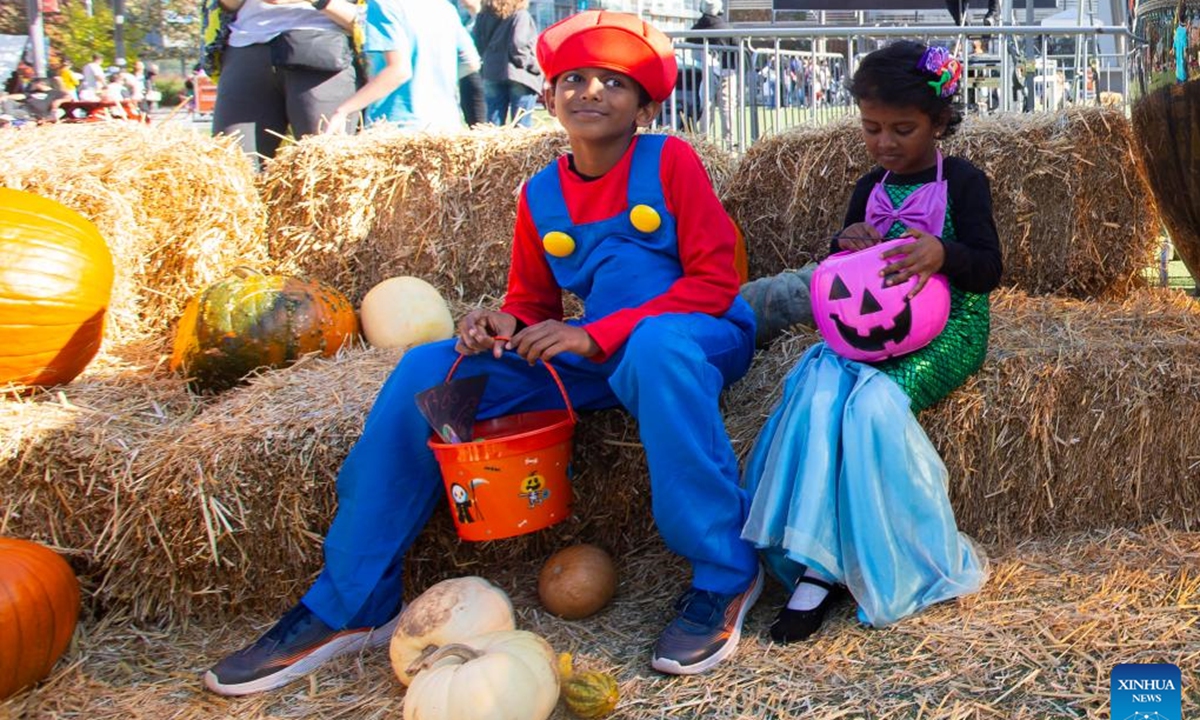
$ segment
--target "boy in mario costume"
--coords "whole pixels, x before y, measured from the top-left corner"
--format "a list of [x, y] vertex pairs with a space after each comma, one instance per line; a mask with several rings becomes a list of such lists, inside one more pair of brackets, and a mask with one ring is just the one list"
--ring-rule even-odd
[[[718, 406], [719, 393], [746, 372], [753, 354], [754, 314], [741, 298], [734, 264], [735, 232], [694, 149], [678, 138], [636, 133], [650, 124], [673, 89], [677, 68], [670, 40], [634, 15], [588, 10], [548, 27], [538, 39], [537, 57], [550, 82], [545, 105], [568, 132], [571, 151], [534, 176], [520, 192], [507, 294], [500, 310], [474, 309], [458, 323], [459, 338], [411, 348], [389, 377], [338, 476], [338, 509], [325, 540], [325, 568], [298, 604], [254, 644], [225, 658], [205, 675], [206, 686], [221, 694], [246, 694], [281, 686], [346, 651], [387, 643], [401, 607], [403, 556], [445, 494], [436, 461], [426, 443], [431, 433], [413, 397], [442, 378], [460, 353], [466, 355], [455, 377], [489, 376], [478, 418], [561, 407], [562, 399], [550, 375], [535, 362], [552, 360], [578, 410], [623, 407], [637, 419], [648, 461], [654, 518], [667, 546], [691, 562], [692, 580], [653, 649], [652, 667], [673, 675], [705, 672], [735, 652], [744, 617], [759, 595], [762, 579], [754, 549], [739, 537], [749, 504]], [[562, 290], [566, 289], [584, 300], [583, 317], [563, 320]]]

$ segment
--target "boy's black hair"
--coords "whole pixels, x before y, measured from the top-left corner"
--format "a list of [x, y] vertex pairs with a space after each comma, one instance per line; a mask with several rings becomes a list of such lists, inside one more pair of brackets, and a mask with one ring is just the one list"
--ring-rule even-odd
[[917, 67], [928, 46], [916, 42], [904, 40], [890, 44], [867, 55], [862, 61], [852, 77], [849, 90], [856, 101], [870, 100], [897, 107], [915, 107], [928, 116], [936, 123], [945, 119], [946, 125], [943, 137], [953, 134], [962, 121], [962, 113], [954, 97], [942, 98], [929, 83], [934, 77]]
[[[644, 107], [651, 103], [652, 99], [647, 90], [641, 84], [631, 77], [630, 79], [638, 89], [639, 98], [638, 101], [639, 108]], [[553, 93], [561, 73], [550, 80], [550, 92]]]

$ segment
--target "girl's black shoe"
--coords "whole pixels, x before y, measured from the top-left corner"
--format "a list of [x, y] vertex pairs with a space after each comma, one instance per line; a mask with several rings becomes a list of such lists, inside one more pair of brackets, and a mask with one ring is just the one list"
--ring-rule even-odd
[[769, 630], [770, 636], [776, 643], [785, 644], [805, 640], [817, 632], [831, 607], [840, 599], [844, 592], [844, 588], [824, 581], [815, 577], [803, 576], [796, 584], [805, 583], [827, 589], [827, 595], [816, 607], [808, 610], [797, 610], [788, 608], [786, 604], [781, 608]]

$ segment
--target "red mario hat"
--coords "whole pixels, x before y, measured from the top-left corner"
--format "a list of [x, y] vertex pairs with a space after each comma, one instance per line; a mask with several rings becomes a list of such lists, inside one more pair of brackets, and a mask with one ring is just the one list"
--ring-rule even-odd
[[584, 11], [568, 17], [546, 28], [540, 35], [537, 45], [537, 59], [546, 77], [552, 80], [565, 71], [587, 67], [598, 67], [617, 71], [630, 76], [642, 86], [653, 100], [661, 102], [669, 97], [676, 82], [677, 64], [671, 42], [661, 31], [632, 14], [604, 11]]

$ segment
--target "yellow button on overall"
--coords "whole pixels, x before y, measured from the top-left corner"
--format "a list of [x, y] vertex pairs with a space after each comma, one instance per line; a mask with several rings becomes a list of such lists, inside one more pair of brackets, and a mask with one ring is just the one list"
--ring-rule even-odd
[[569, 235], [560, 231], [551, 231], [544, 236], [542, 242], [544, 248], [550, 255], [561, 258], [568, 256], [575, 251], [575, 240]]
[[647, 205], [642, 204], [634, 207], [630, 212], [630, 218], [631, 222], [636, 229], [644, 233], [652, 233], [659, 229], [662, 223], [659, 213], [653, 208]]

